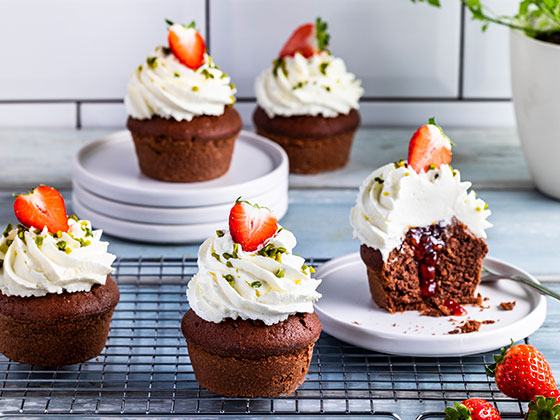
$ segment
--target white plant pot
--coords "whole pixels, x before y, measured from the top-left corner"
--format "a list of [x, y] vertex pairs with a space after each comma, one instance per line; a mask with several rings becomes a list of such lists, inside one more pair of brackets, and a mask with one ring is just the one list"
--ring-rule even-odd
[[512, 30], [510, 34], [510, 52], [513, 99], [519, 136], [528, 166], [537, 187], [542, 192], [560, 200], [560, 45], [539, 41], [529, 37], [521, 32]]

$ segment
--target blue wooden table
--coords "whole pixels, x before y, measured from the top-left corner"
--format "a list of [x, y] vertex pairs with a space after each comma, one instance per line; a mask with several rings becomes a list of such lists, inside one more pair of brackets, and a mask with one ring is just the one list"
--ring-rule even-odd
[[[488, 232], [488, 243], [490, 255], [513, 263], [530, 272], [556, 291], [560, 291], [560, 203], [541, 194], [534, 189], [520, 150], [515, 131], [511, 129], [496, 129], [482, 130], [457, 128], [445, 130], [455, 144], [453, 166], [461, 170], [463, 179], [472, 181], [476, 191], [488, 204], [493, 213], [489, 220], [495, 225]], [[296, 251], [299, 255], [318, 258], [331, 258], [358, 251], [359, 243], [352, 238], [352, 230], [349, 221], [349, 212], [354, 203], [359, 185], [369, 172], [385, 163], [406, 158], [408, 141], [414, 129], [399, 128], [377, 129], [361, 129], [357, 135], [350, 164], [343, 170], [315, 176], [291, 176], [289, 209], [281, 224], [293, 231], [298, 240]], [[5, 130], [0, 130], [0, 139], [3, 149], [0, 159], [0, 226], [14, 221], [12, 193], [31, 188], [41, 183], [61, 188], [70, 212], [71, 198], [70, 159], [80, 146], [105, 134], [108, 130]], [[198, 244], [184, 244], [156, 245], [130, 242], [107, 236], [111, 252], [121, 257], [196, 257]], [[541, 349], [556, 372], [560, 372], [560, 354], [557, 349], [557, 340], [560, 329], [560, 303], [550, 300], [548, 318], [543, 327], [530, 338], [531, 343]], [[408, 418], [412, 418], [414, 413], [406, 413], [406, 403], [399, 401]]]

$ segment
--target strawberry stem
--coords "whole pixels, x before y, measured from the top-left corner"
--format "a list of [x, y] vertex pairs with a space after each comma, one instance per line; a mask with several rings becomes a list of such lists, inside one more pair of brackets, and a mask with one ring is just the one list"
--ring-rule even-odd
[[488, 377], [495, 377], [495, 372], [497, 365], [503, 361], [508, 350], [514, 346], [514, 342], [511, 338], [511, 343], [509, 347], [506, 349], [505, 347], [501, 348], [501, 352], [497, 355], [493, 355], [494, 361], [495, 363], [485, 366], [485, 371]]
[[560, 404], [556, 404], [556, 398], [552, 397], [536, 396], [534, 401], [529, 402], [528, 406], [529, 410], [525, 416], [525, 420], [558, 420], [560, 416]]
[[465, 405], [455, 402], [453, 407], [447, 407], [445, 410], [446, 417], [445, 420], [472, 420], [471, 412]]

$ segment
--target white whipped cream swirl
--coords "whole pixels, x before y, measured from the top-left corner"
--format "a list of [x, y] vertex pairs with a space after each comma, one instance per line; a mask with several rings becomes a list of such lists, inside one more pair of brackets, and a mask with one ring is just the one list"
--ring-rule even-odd
[[[261, 320], [268, 326], [285, 320], [292, 314], [313, 312], [313, 302], [322, 297], [316, 290], [321, 281], [312, 278], [303, 258], [292, 254], [292, 250], [296, 243], [295, 235], [284, 229], [280, 229], [275, 236], [264, 244], [284, 249], [279, 261], [271, 257], [259, 255], [258, 251], [252, 252], [244, 252], [239, 245], [235, 245], [229, 233], [225, 231], [223, 236], [209, 238], [201, 245], [198, 256], [199, 271], [189, 283], [187, 293], [190, 306], [200, 317], [210, 322], [219, 323], [227, 318]], [[234, 257], [225, 259], [230, 255]]]
[[348, 114], [351, 110], [360, 108], [358, 102], [364, 91], [354, 74], [347, 72], [344, 61], [340, 58], [336, 58], [327, 52], [321, 52], [309, 58], [297, 53], [292, 57], [286, 57], [270, 68], [261, 73], [256, 80], [255, 85], [256, 96], [258, 104], [267, 114], [271, 119], [275, 116], [284, 116], [307, 115], [312, 116], [335, 117], [341, 114]]
[[137, 119], [149, 119], [153, 116], [180, 121], [190, 121], [196, 116], [204, 115], [215, 116], [223, 114], [226, 105], [232, 105], [235, 101], [234, 95], [236, 90], [228, 75], [223, 72], [213, 62], [210, 56], [205, 54], [203, 63], [198, 69], [193, 70], [184, 65], [167, 49], [163, 47], [156, 47], [151, 55], [132, 75], [128, 84], [128, 90], [125, 99], [125, 104], [128, 115]]
[[46, 227], [41, 231], [37, 229], [12, 229], [0, 238], [0, 258], [3, 262], [0, 271], [0, 290], [4, 295], [25, 297], [34, 296], [43, 296], [49, 293], [55, 293], [88, 291], [96, 284], [105, 284], [107, 275], [113, 273], [112, 264], [116, 256], [107, 252], [108, 243], [100, 240], [102, 234], [101, 230], [92, 231], [90, 222], [84, 220], [78, 221], [68, 219], [69, 230], [56, 237], [49, 233]]
[[469, 191], [471, 182], [461, 182], [459, 171], [453, 169], [448, 165], [441, 165], [439, 169], [418, 173], [402, 164], [390, 163], [376, 170], [364, 181], [360, 188], [356, 205], [351, 210], [350, 221], [354, 229], [354, 237], [360, 239], [362, 243], [381, 252], [384, 261], [386, 261], [391, 251], [401, 245], [408, 230], [412, 227], [421, 227], [442, 221], [447, 224], [455, 217], [467, 226], [474, 235], [486, 239], [486, 229], [492, 226], [486, 219], [491, 213], [485, 202], [477, 197], [474, 191]]

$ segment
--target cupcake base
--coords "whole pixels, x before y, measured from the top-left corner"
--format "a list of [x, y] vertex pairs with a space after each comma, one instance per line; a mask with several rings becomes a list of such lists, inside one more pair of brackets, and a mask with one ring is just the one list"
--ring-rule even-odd
[[206, 322], [189, 309], [182, 321], [182, 331], [186, 338], [190, 358], [195, 376], [201, 386], [213, 392], [230, 397], [256, 398], [261, 397], [273, 397], [291, 394], [304, 382], [312, 357], [314, 345], [319, 336], [321, 329], [320, 321], [315, 313], [291, 315], [287, 320], [270, 326], [258, 321], [228, 319], [219, 323]]
[[360, 122], [359, 112], [353, 108], [348, 114], [330, 118], [318, 116], [269, 117], [262, 108], [258, 107], [253, 114], [253, 120], [255, 124], [257, 133], [274, 141], [284, 148], [288, 154], [290, 165], [290, 172], [301, 174], [313, 174], [341, 168], [347, 164], [349, 157], [354, 134]]
[[218, 116], [198, 116], [189, 121], [179, 121], [154, 117], [148, 120], [140, 120], [129, 117], [127, 124], [133, 138], [141, 172], [152, 178], [168, 182], [199, 182], [213, 179], [221, 176], [228, 171], [233, 153], [235, 142], [242, 128], [242, 123], [239, 114], [232, 107], [226, 106], [222, 115]]
[[119, 300], [119, 291], [115, 282], [109, 276], [105, 285], [96, 285], [88, 292], [54, 294], [38, 297], [29, 297], [7, 296], [0, 292], [0, 352], [13, 361], [37, 366], [50, 367], [73, 364], [83, 362], [99, 355], [104, 348], [108, 335], [113, 312]]

